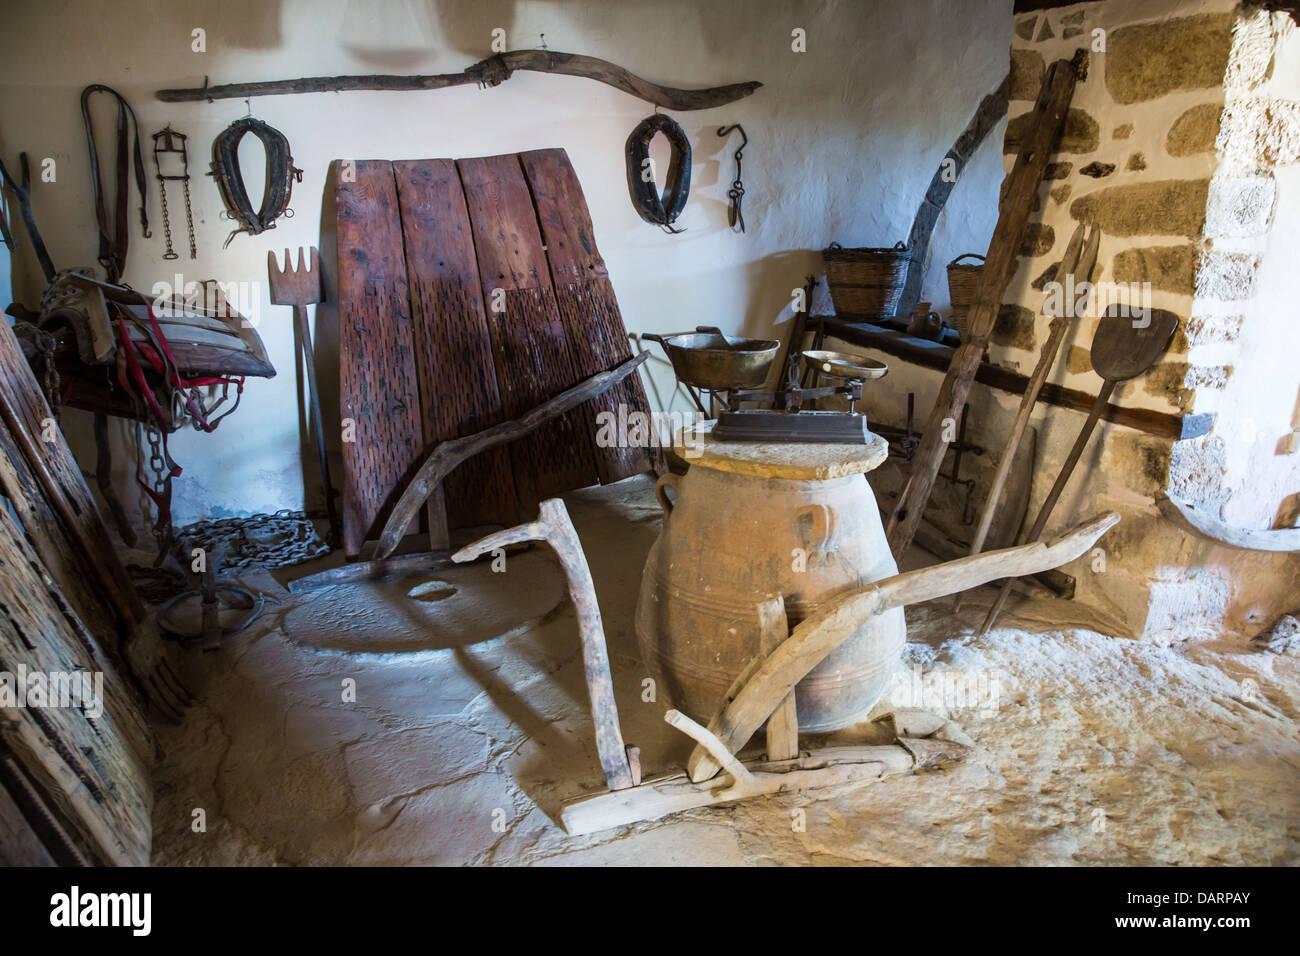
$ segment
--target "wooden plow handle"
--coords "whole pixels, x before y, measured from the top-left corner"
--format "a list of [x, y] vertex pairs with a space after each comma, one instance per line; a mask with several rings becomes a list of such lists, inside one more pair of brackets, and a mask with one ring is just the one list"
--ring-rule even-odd
[[626, 747], [621, 733], [602, 621], [591, 575], [581, 544], [562, 500], [552, 497], [541, 502], [539, 520], [494, 533], [464, 547], [452, 555], [452, 560], [459, 563], [468, 562], [494, 550], [527, 541], [546, 541], [554, 549], [563, 568], [578, 618], [586, 680], [592, 707], [598, 753], [609, 790], [620, 790], [635, 786], [640, 782], [639, 759], [636, 748]]
[[[707, 728], [732, 755], [738, 751], [808, 673], [872, 617], [894, 607], [935, 599], [1006, 577], [1019, 576], [1056, 568], [1085, 554], [1101, 536], [1121, 519], [1118, 513], [1111, 511], [1095, 516], [1052, 540], [1033, 542], [899, 574], [839, 596], [821, 605], [793, 630], [789, 638], [767, 657], [720, 715]], [[687, 766], [690, 779], [697, 783], [712, 778], [720, 770], [720, 762], [703, 745], [696, 747]]]

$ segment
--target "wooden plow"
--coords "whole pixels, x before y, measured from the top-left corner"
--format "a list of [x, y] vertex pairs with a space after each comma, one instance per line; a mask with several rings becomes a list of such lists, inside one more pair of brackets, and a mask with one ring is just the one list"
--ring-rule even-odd
[[[871, 617], [890, 609], [955, 593], [1005, 577], [1037, 573], [1082, 557], [1120, 517], [1115, 511], [1098, 515], [1055, 538], [977, 555], [898, 575], [847, 592], [819, 606], [791, 631], [788, 627], [783, 599], [778, 595], [762, 606], [773, 635], [769, 652], [736, 687], [706, 728], [675, 709], [665, 713], [665, 721], [697, 742], [686, 769], [642, 780], [638, 749], [623, 742], [601, 616], [587, 561], [562, 500], [553, 498], [542, 501], [538, 520], [486, 536], [454, 553], [453, 562], [468, 562], [499, 549], [529, 541], [545, 541], [554, 548], [563, 568], [577, 614], [598, 753], [608, 790], [572, 798], [562, 809], [560, 821], [569, 835], [578, 835], [757, 796], [863, 782], [940, 765], [963, 757], [971, 748], [951, 726], [936, 718], [895, 719], [895, 742], [887, 745], [799, 749], [793, 690], [800, 680]], [[759, 759], [739, 760], [737, 754], [765, 722], [767, 753]]]

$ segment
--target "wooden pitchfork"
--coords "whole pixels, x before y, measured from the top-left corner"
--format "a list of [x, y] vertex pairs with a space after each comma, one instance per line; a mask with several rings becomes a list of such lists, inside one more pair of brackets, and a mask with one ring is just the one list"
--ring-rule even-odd
[[310, 247], [310, 265], [304, 262], [304, 249], [299, 247], [296, 269], [292, 264], [290, 250], [286, 249], [284, 269], [280, 268], [275, 251], [268, 251], [268, 270], [271, 303], [278, 305], [290, 305], [294, 309], [295, 365], [301, 357], [306, 369], [312, 427], [315, 431], [315, 438], [329, 526], [329, 545], [336, 548], [340, 540], [340, 527], [337, 516], [333, 490], [330, 478], [310, 327], [306, 306], [323, 301], [320, 277], [319, 253], [316, 247]]
[[[969, 554], [975, 555], [981, 552], [1000, 502], [1012, 465], [1042, 387], [1055, 362], [1071, 320], [1077, 312], [1085, 311], [1091, 292], [1091, 283], [1097, 260], [1101, 232], [1098, 226], [1089, 227], [1085, 237], [1085, 224], [1080, 223], [1071, 237], [1054, 279], [1062, 288], [1060, 315], [1052, 316], [1048, 338], [1042, 349], [1036, 366], [1028, 382], [1009, 436], [997, 468], [972, 541]], [[1076, 296], [1073, 292], [1084, 282], [1089, 283], [1086, 295]], [[964, 596], [959, 594], [954, 611], [959, 608]]]

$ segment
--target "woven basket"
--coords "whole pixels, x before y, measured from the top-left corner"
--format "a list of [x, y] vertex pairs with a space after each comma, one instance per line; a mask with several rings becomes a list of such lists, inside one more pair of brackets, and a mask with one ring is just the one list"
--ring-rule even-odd
[[836, 313], [878, 317], [895, 316], [912, 256], [901, 241], [892, 248], [866, 248], [846, 249], [835, 243], [823, 251], [828, 285]]
[[[974, 301], [982, 273], [984, 262], [984, 256], [968, 253], [957, 257], [947, 267], [947, 278], [950, 295], [953, 323], [964, 341], [967, 335], [969, 310]], [[966, 258], [979, 259], [978, 264], [962, 264], [961, 260]]]

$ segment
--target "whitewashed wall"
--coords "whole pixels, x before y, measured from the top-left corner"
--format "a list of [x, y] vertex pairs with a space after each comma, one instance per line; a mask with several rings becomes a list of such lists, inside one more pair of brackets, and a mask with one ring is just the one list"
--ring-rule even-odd
[[[143, 289], [183, 268], [185, 278], [259, 282], [260, 331], [281, 376], [249, 384], [244, 408], [212, 435], [178, 434], [172, 450], [186, 471], [176, 491], [179, 519], [301, 506], [302, 492], [289, 311], [268, 306], [265, 287], [266, 251], [319, 242], [321, 198], [328, 161], [337, 158], [465, 157], [556, 146], [566, 147], [580, 176], [629, 330], [671, 332], [705, 323], [755, 335], [787, 328], [790, 290], [820, 268], [819, 250], [835, 239], [846, 245], [888, 245], [906, 236], [917, 205], [944, 152], [1007, 70], [1012, 21], [1010, 0], [886, 2], [532, 2], [376, 0], [200, 0], [79, 2], [7, 5], [0, 34], [0, 149], [12, 165], [20, 150], [57, 160], [57, 181], [36, 185], [36, 213], [57, 266], [93, 264], [97, 245], [77, 92], [90, 81], [113, 85], [135, 105], [145, 137], [169, 123], [190, 136], [199, 262], [164, 263], [155, 181], [150, 182], [155, 239], [144, 241], [135, 228], [126, 280]], [[604, 57], [652, 80], [691, 88], [755, 79], [766, 83], [754, 96], [723, 109], [675, 115], [693, 140], [695, 167], [682, 236], [667, 236], [637, 218], [627, 196], [622, 148], [627, 134], [652, 108], [628, 95], [590, 81], [520, 73], [497, 89], [270, 97], [253, 100], [252, 113], [287, 133], [305, 180], [294, 191], [295, 217], [260, 237], [237, 236], [226, 251], [219, 196], [206, 173], [212, 136], [247, 111], [243, 101], [167, 105], [152, 98], [157, 88], [314, 75], [454, 72], [487, 55], [494, 27], [505, 28], [512, 47], [546, 46]], [[984, 250], [995, 223], [1001, 125], [964, 175], [938, 227], [924, 296], [946, 308], [943, 265], [959, 253]], [[715, 137], [718, 125], [742, 122], [751, 140], [744, 160], [746, 236], [727, 229], [726, 200], [736, 142]], [[17, 263], [15, 293], [34, 306], [41, 284], [36, 262], [24, 245]], [[69, 412], [64, 423], [89, 468], [89, 415]], [[191, 52], [192, 29], [206, 29], [207, 53]], [[806, 30], [807, 53], [791, 52], [791, 30]], [[129, 488], [128, 455], [118, 452], [118, 485]], [[178, 200], [172, 197], [173, 231], [185, 248]], [[332, 338], [325, 334], [321, 360], [333, 369]], [[112, 129], [104, 104], [101, 130]]]

